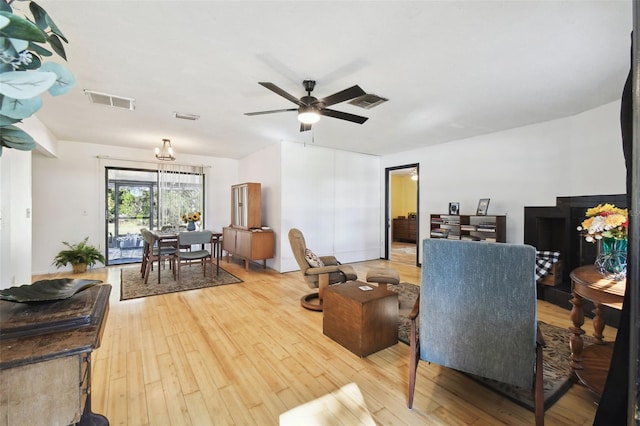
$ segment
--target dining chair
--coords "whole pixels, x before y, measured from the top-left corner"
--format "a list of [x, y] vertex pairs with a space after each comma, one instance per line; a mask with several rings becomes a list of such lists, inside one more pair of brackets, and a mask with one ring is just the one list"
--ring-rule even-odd
[[174, 244], [161, 244], [151, 231], [145, 228], [140, 230], [144, 240], [143, 257], [144, 273], [143, 271], [144, 282], [146, 285], [154, 261], [158, 260], [158, 283], [160, 283], [160, 275], [161, 271], [160, 264], [165, 260], [169, 260], [169, 265], [173, 272], [174, 280], [176, 276], [175, 264], [177, 249]]
[[[178, 284], [181, 282], [181, 272], [183, 263], [191, 264], [195, 262], [203, 264], [203, 276], [206, 276], [206, 266], [209, 262], [213, 269], [213, 259], [211, 246], [212, 244], [212, 232], [206, 230], [202, 231], [179, 232], [178, 236], [178, 247], [187, 247], [190, 249], [177, 251]], [[209, 245], [209, 250], [205, 249], [206, 245]]]

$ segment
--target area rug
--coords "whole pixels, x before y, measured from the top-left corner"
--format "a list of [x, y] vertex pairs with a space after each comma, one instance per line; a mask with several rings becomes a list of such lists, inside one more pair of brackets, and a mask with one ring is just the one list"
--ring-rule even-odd
[[211, 274], [211, 270], [208, 266], [207, 277], [203, 276], [202, 266], [198, 265], [193, 265], [181, 268], [182, 277], [179, 285], [177, 281], [174, 281], [172, 271], [168, 268], [161, 270], [161, 281], [159, 285], [157, 282], [157, 270], [151, 272], [146, 285], [140, 273], [140, 266], [125, 268], [121, 268], [121, 300], [126, 300], [170, 293], [244, 282], [221, 267], [218, 277], [215, 273]]
[[[569, 337], [569, 332], [567, 328], [561, 328], [539, 321], [538, 323], [547, 345], [543, 350], [544, 397], [546, 410], [552, 405], [573, 385], [573, 377], [569, 367], [570, 360]], [[419, 286], [408, 283], [399, 283], [401, 284], [387, 286], [390, 290], [398, 293], [400, 304], [399, 313], [398, 336], [400, 341], [409, 344], [410, 326], [408, 316], [419, 294]], [[521, 388], [472, 375], [466, 374], [470, 377], [522, 406], [533, 411], [534, 407], [531, 390]], [[587, 336], [583, 336], [585, 345], [592, 344], [594, 340]]]

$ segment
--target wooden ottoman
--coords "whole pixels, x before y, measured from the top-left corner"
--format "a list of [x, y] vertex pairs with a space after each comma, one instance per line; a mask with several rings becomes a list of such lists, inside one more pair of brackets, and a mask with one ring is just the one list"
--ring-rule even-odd
[[375, 286], [370, 286], [372, 290], [364, 291], [358, 287], [368, 285], [358, 280], [330, 286], [325, 292], [324, 297], [323, 326], [323, 333], [358, 356], [363, 357], [398, 343], [398, 297], [397, 293]]

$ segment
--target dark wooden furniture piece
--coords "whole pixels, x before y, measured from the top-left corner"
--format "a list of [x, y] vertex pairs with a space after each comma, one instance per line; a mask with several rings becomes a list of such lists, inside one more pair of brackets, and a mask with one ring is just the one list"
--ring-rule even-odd
[[392, 237], [394, 241], [398, 241], [415, 243], [417, 239], [417, 220], [414, 218], [395, 218], [393, 220]]
[[0, 425], [70, 424], [91, 425], [109, 425], [106, 417], [91, 412], [91, 352], [99, 346], [106, 321], [111, 285], [104, 284], [91, 287], [65, 300], [32, 304], [26, 304], [0, 301], [0, 414]]
[[[570, 273], [573, 297], [570, 302], [573, 306], [570, 317], [572, 323], [570, 340], [571, 358], [570, 366], [580, 381], [582, 383], [599, 396], [604, 388], [613, 350], [613, 342], [604, 342], [603, 337], [605, 322], [602, 316], [604, 306], [620, 310], [625, 292], [626, 280], [614, 281], [603, 277], [592, 264], [576, 268]], [[595, 306], [593, 323], [595, 344], [585, 347], [581, 336], [586, 332], [581, 328], [584, 323], [584, 314], [583, 310], [584, 298], [593, 302]]]
[[324, 295], [323, 326], [323, 333], [358, 356], [363, 357], [398, 343], [398, 297], [397, 293], [375, 286], [370, 286], [372, 290], [364, 291], [359, 288], [368, 284], [358, 281], [351, 281], [340, 284], [336, 284], [327, 288]]
[[453, 240], [468, 240], [479, 241], [506, 242], [506, 216], [484, 215], [460, 215], [432, 214], [430, 217], [430, 238], [445, 238]]

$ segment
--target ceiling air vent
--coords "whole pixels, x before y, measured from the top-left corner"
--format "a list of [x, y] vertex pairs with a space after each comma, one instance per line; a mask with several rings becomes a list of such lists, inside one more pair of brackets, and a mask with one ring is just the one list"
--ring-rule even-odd
[[200, 117], [199, 115], [183, 113], [175, 112], [173, 114], [175, 118], [180, 119], [189, 120], [194, 121], [199, 119]]
[[349, 103], [362, 108], [366, 109], [370, 109], [384, 102], [388, 101], [388, 99], [378, 96], [374, 94], [366, 94], [352, 100]]
[[117, 96], [104, 93], [87, 90], [85, 88], [84, 92], [88, 97], [91, 103], [107, 106], [131, 110], [135, 110], [135, 99]]

